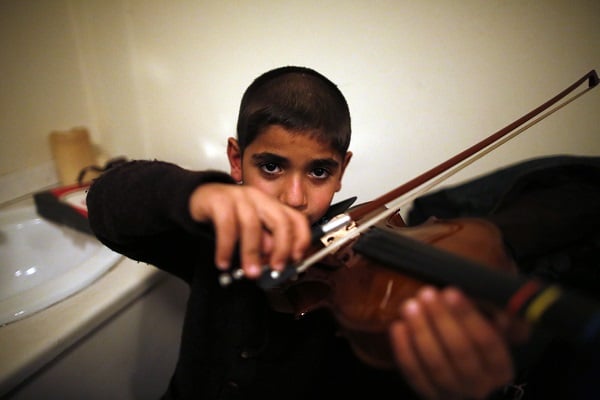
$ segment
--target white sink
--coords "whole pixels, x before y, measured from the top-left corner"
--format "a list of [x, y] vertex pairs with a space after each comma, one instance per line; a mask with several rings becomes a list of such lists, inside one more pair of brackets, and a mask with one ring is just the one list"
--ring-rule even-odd
[[100, 277], [123, 257], [101, 244], [96, 238], [62, 225], [56, 224], [38, 216], [33, 205], [0, 211], [0, 326], [25, 317], [44, 309], [81, 290]]

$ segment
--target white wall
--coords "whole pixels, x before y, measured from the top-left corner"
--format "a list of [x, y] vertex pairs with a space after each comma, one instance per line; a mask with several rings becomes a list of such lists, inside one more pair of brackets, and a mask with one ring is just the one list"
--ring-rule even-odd
[[[590, 70], [600, 67], [600, 3], [596, 0], [556, 0], [532, 2], [513, 0], [467, 1], [383, 1], [303, 0], [299, 1], [35, 0], [3, 0], [0, 4], [0, 176], [51, 160], [46, 135], [52, 130], [87, 125], [94, 141], [107, 155], [166, 159], [193, 168], [217, 167], [225, 169], [225, 139], [234, 134], [237, 109], [242, 92], [254, 77], [270, 68], [288, 64], [306, 65], [321, 71], [338, 84], [348, 99], [353, 117], [353, 160], [340, 198], [355, 195], [366, 201], [443, 161], [546, 101]], [[600, 89], [595, 89], [517, 138], [464, 173], [466, 177], [517, 160], [543, 154], [566, 153], [600, 155]]]

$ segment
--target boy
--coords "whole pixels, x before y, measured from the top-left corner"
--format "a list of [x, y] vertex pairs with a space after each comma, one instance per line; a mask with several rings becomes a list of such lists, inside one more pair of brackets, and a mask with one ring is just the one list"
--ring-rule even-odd
[[[344, 97], [334, 83], [314, 70], [301, 67], [282, 67], [263, 74], [248, 87], [241, 101], [236, 139], [228, 139], [227, 154], [231, 168], [230, 175], [215, 171], [192, 172], [160, 161], [133, 161], [109, 170], [94, 182], [87, 196], [90, 223], [97, 237], [107, 246], [133, 259], [148, 262], [187, 281], [191, 289], [184, 323], [179, 361], [164, 399], [220, 398], [323, 398], [387, 393], [404, 400], [419, 395], [433, 399], [482, 398], [495, 388], [509, 382], [513, 374], [509, 350], [500, 330], [477, 311], [476, 307], [455, 289], [440, 291], [427, 287], [407, 303], [404, 312], [408, 319], [422, 323], [401, 325], [399, 329], [431, 340], [398, 341], [412, 357], [398, 357], [399, 368], [408, 375], [408, 385], [398, 372], [374, 370], [357, 361], [345, 340], [335, 336], [336, 326], [326, 313], [315, 311], [298, 320], [272, 310], [264, 292], [253, 283], [265, 263], [280, 271], [287, 263], [300, 260], [310, 244], [310, 225], [325, 216], [333, 196], [341, 187], [343, 174], [350, 161], [350, 114]], [[247, 278], [228, 287], [220, 287], [217, 277], [222, 270], [241, 265]], [[449, 340], [442, 340], [435, 333], [449, 330], [457, 334]]]

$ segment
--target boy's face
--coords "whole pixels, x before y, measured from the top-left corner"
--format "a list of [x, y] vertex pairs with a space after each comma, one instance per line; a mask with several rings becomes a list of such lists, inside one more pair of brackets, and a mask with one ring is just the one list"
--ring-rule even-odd
[[232, 176], [235, 180], [257, 188], [277, 198], [283, 203], [296, 209], [308, 217], [311, 223], [318, 221], [326, 212], [335, 193], [341, 189], [341, 182], [344, 171], [350, 160], [352, 153], [348, 151], [343, 158], [329, 146], [318, 141], [308, 134], [295, 132], [291, 133], [279, 125], [271, 125], [246, 147], [242, 158], [237, 140], [230, 138], [228, 142], [228, 155]]

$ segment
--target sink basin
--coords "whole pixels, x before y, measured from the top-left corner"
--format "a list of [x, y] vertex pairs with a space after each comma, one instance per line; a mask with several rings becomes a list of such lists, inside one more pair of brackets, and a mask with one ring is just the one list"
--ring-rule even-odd
[[32, 205], [23, 207], [4, 210], [0, 211], [0, 326], [28, 316], [54, 304], [84, 288], [104, 274], [123, 257], [101, 244], [95, 237], [55, 223], [37, 216], [36, 208]]

